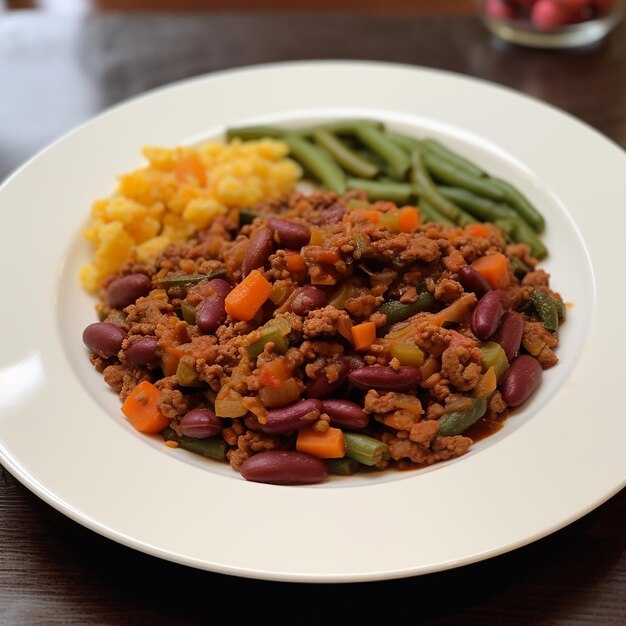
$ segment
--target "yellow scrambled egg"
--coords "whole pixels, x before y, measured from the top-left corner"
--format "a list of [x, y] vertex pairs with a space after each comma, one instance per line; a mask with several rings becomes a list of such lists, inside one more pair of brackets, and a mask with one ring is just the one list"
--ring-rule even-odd
[[199, 229], [206, 228], [215, 216], [223, 215], [234, 209], [244, 208], [263, 200], [279, 196], [291, 190], [301, 175], [301, 168], [287, 157], [288, 147], [281, 141], [265, 139], [257, 141], [234, 140], [227, 144], [210, 142], [198, 147], [178, 147], [173, 149], [147, 147], [142, 151], [148, 162], [148, 166], [120, 176], [117, 190], [111, 197], [95, 201], [91, 209], [91, 223], [82, 233], [94, 245], [95, 253], [91, 263], [80, 270], [80, 282], [88, 291], [96, 291], [105, 277], [116, 272], [127, 259], [145, 263], [170, 243], [181, 243], [187, 240]]

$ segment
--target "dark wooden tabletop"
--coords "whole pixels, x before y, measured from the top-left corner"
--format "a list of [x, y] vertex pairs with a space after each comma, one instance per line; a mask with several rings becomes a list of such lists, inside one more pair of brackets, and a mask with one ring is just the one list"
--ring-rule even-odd
[[[185, 568], [126, 548], [77, 525], [38, 499], [0, 467], [0, 624], [226, 624], [265, 623], [270, 615], [277, 624], [322, 623], [363, 624], [626, 624], [626, 490], [585, 517], [549, 537], [508, 554], [456, 570], [396, 581], [339, 585], [290, 584], [241, 579]], [[271, 13], [165, 14], [97, 14], [81, 17], [55, 16], [34, 12], [0, 13], [0, 180], [46, 143], [112, 104], [156, 86], [182, 78], [229, 67], [291, 59], [341, 58], [387, 60], [446, 69], [504, 84], [562, 108], [600, 131], [622, 146], [626, 146], [626, 22], [596, 47], [566, 52], [552, 52], [518, 48], [493, 40], [473, 16], [375, 15]]]

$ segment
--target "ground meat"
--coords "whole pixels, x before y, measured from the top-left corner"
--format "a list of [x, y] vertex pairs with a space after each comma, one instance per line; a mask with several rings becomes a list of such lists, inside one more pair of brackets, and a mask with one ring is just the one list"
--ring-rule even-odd
[[381, 438], [389, 446], [390, 450], [391, 458], [395, 460], [408, 459], [414, 463], [421, 465], [430, 465], [436, 462], [447, 460], [461, 456], [466, 453], [472, 443], [471, 439], [462, 436], [444, 437], [436, 437], [429, 445], [425, 443], [418, 443], [409, 439], [401, 439], [395, 435], [390, 433], [384, 433]]
[[540, 269], [535, 271], [529, 272], [525, 275], [521, 282], [522, 286], [538, 288], [539, 287], [547, 287], [549, 283], [549, 274], [544, 271]]
[[467, 347], [461, 345], [447, 348], [442, 355], [442, 366], [441, 373], [446, 379], [460, 391], [468, 391], [474, 388], [480, 379], [482, 370], [480, 365], [471, 361], [471, 354]]
[[345, 302], [344, 309], [351, 315], [358, 318], [363, 318], [368, 317], [373, 314], [380, 305], [384, 302], [384, 298], [380, 296], [377, 297], [370, 294], [366, 294], [358, 297], [349, 299]]
[[436, 242], [424, 236], [413, 236], [408, 233], [401, 233], [397, 235], [386, 237], [372, 243], [372, 247], [376, 252], [389, 259], [398, 258], [406, 262], [422, 261], [427, 262], [431, 262], [439, 258], [440, 254], [439, 247]]
[[173, 420], [178, 420], [184, 416], [190, 409], [189, 398], [181, 390], [165, 387], [161, 389], [161, 396], [158, 405], [158, 407], [161, 412], [166, 417]]
[[439, 426], [436, 421], [430, 420], [424, 420], [412, 426], [409, 437], [413, 442], [421, 444], [427, 444], [433, 441], [436, 436], [439, 429]]
[[150, 375], [148, 371], [142, 368], [133, 368], [120, 364], [113, 364], [104, 368], [103, 375], [105, 382], [113, 388], [119, 396], [122, 403], [137, 385], [144, 380], [150, 380]]
[[237, 438], [237, 448], [227, 451], [227, 457], [229, 462], [233, 468], [238, 471], [245, 460], [256, 453], [267, 451], [276, 450], [288, 449], [289, 445], [285, 440], [277, 436], [267, 435], [260, 432], [248, 431]]
[[458, 281], [445, 277], [439, 280], [436, 285], [434, 294], [435, 298], [446, 303], [450, 303], [458, 299], [464, 292], [463, 286]]
[[332, 336], [338, 332], [338, 324], [342, 321], [345, 323], [350, 323], [350, 318], [347, 313], [332, 306], [327, 306], [323, 308], [311, 311], [305, 320], [303, 326], [303, 330], [305, 337], [312, 338], [322, 335]]
[[436, 356], [440, 356], [448, 346], [452, 339], [451, 333], [442, 327], [431, 323], [426, 320], [417, 327], [414, 337], [416, 344], [425, 352], [431, 355]]
[[[482, 343], [473, 334], [469, 319], [478, 299], [473, 292], [466, 292], [458, 277], [459, 270], [486, 254], [506, 252], [510, 259], [519, 259], [530, 269], [522, 280], [511, 272], [511, 285], [506, 289], [513, 306], [524, 318], [524, 340], [520, 351], [534, 354], [544, 368], [555, 365], [557, 337], [546, 330], [528, 299], [537, 288], [561, 299], [550, 287], [548, 273], [539, 269], [526, 244], [506, 245], [497, 228], [488, 238], [469, 236], [461, 228], [438, 224], [420, 224], [413, 233], [393, 233], [359, 208], [347, 205], [350, 197], [366, 201], [365, 193], [352, 191], [342, 197], [330, 192], [289, 195], [250, 208], [258, 214], [251, 223], [240, 227], [232, 216], [220, 216], [186, 243], [170, 245], [147, 265], [128, 260], [119, 275], [142, 273], [152, 279], [153, 291], [121, 311], [110, 310], [104, 289], [100, 292], [99, 314], [123, 328], [127, 335], [118, 354], [106, 359], [90, 353], [91, 362], [123, 401], [142, 379], [152, 381], [160, 391], [159, 408], [180, 436], [179, 420], [193, 407], [213, 408], [217, 399], [239, 403], [245, 418], [224, 418], [222, 433], [229, 462], [237, 471], [247, 458], [264, 450], [295, 449], [295, 433], [268, 436], [259, 430], [270, 409], [306, 398], [313, 381], [339, 382], [331, 398], [354, 400], [372, 417], [365, 432], [389, 444], [393, 464], [399, 468], [426, 465], [463, 455], [472, 443], [468, 436], [440, 437], [438, 421], [446, 411], [472, 401], [472, 392], [485, 374], [481, 365]], [[162, 278], [216, 272], [233, 286], [242, 280], [241, 261], [254, 234], [266, 226], [268, 218], [278, 216], [311, 227], [311, 243], [298, 249], [302, 259], [288, 258], [291, 253], [277, 242], [260, 269], [272, 288], [268, 298], [249, 320], [241, 321], [234, 312], [212, 333], [203, 332], [190, 317], [215, 290], [206, 279], [159, 289]], [[417, 346], [424, 354], [418, 358], [424, 380], [410, 393], [369, 389], [366, 393], [348, 384], [349, 371], [376, 364], [398, 370], [416, 353], [402, 353], [403, 345]], [[125, 350], [141, 337], [157, 337], [159, 362], [144, 367], [130, 366]], [[324, 293], [323, 301], [334, 303], [298, 315], [290, 310], [291, 295], [298, 287], [311, 284]], [[433, 309], [396, 322], [392, 316], [404, 317], [401, 305], [387, 315], [377, 311], [384, 302], [414, 303], [425, 289], [434, 296]], [[498, 389], [490, 397], [485, 418], [495, 432], [506, 416], [507, 408]], [[352, 328], [367, 321], [373, 322], [377, 332], [372, 342], [355, 350]], [[322, 432], [332, 421], [327, 412], [313, 410], [310, 427]], [[248, 348], [264, 338], [273, 325], [279, 329], [285, 342], [274, 336], [253, 356]], [[398, 210], [392, 202], [376, 202], [371, 208], [382, 213]], [[444, 320], [439, 311], [461, 299], [453, 317]], [[187, 377], [197, 376], [189, 386], [181, 386], [184, 369]], [[383, 458], [376, 467], [384, 468], [388, 461]], [[117, 276], [106, 278], [104, 287]]]

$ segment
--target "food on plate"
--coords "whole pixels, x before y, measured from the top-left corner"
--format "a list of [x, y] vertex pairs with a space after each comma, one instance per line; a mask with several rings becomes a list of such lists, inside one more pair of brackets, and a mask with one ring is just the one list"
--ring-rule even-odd
[[[89, 325], [82, 334], [93, 364], [120, 397], [124, 414], [139, 432], [161, 434], [166, 444], [229, 463], [247, 480], [277, 484], [308, 484], [323, 481], [329, 474], [350, 475], [360, 471], [418, 468], [464, 455], [475, 440], [498, 430], [510, 409], [526, 402], [540, 385], [543, 370], [557, 364], [558, 329], [565, 316], [565, 306], [536, 259], [548, 253], [539, 236], [544, 219], [518, 190], [433, 140], [419, 140], [391, 132], [375, 122], [346, 120], [296, 131], [267, 127], [230, 130], [229, 137], [239, 151], [248, 143], [287, 147], [280, 155], [280, 167], [287, 169], [286, 153], [320, 184], [313, 192], [266, 193], [263, 200], [226, 208], [188, 231], [190, 235], [147, 257], [130, 248], [126, 259], [100, 282], [99, 321]], [[368, 184], [350, 180], [358, 172]], [[393, 199], [378, 196], [384, 187]]]
[[120, 176], [117, 190], [110, 198], [96, 200], [91, 207], [91, 221], [83, 235], [93, 244], [95, 251], [92, 261], [81, 270], [80, 283], [89, 291], [97, 292], [103, 279], [119, 270], [123, 262], [132, 255], [140, 261], [146, 261], [170, 244], [184, 242], [198, 230], [206, 227], [215, 215], [222, 215], [233, 209], [242, 208], [271, 197], [277, 197], [290, 191], [301, 174], [300, 168], [292, 160], [285, 158], [288, 149], [284, 142], [267, 139], [251, 142], [209, 142], [197, 147], [160, 148], [152, 146], [144, 148], [143, 154], [148, 161], [147, 166]]

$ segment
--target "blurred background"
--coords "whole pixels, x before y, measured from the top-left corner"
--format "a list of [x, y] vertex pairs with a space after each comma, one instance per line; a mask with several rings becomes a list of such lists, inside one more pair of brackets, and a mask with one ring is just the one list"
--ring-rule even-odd
[[[588, 11], [590, 3], [613, 0], [465, 0], [299, 0], [61, 0], [0, 0], [0, 82], [4, 96], [0, 101], [0, 180], [49, 142], [113, 104], [151, 88], [183, 78], [229, 67], [286, 60], [323, 58], [368, 59], [416, 64], [451, 70], [503, 83], [560, 106], [590, 122], [584, 99], [576, 92], [576, 78], [585, 74], [589, 88], [608, 89], [607, 64], [625, 39], [623, 28], [602, 45], [567, 54], [558, 54], [506, 44], [503, 39], [493, 36], [479, 15], [478, 6], [498, 17], [503, 7], [519, 6], [579, 2]], [[626, 81], [613, 83], [613, 100], [623, 104]], [[604, 132], [613, 131], [605, 114], [591, 122]], [[626, 135], [621, 125], [616, 132]]]

